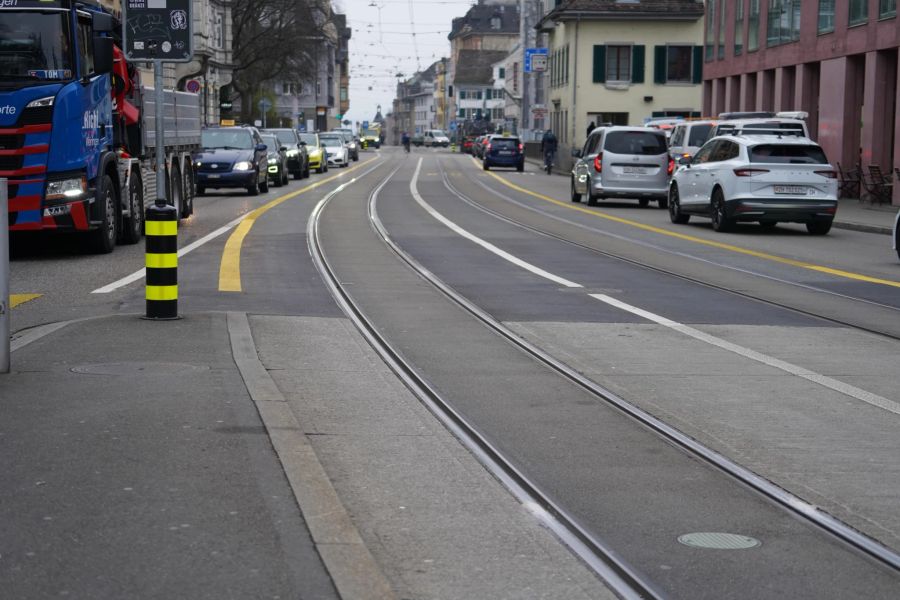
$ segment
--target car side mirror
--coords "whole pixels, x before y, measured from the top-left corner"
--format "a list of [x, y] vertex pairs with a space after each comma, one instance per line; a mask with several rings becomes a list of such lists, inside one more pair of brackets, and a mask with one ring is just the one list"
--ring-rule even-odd
[[692, 162], [692, 158], [690, 157], [685, 157], [683, 156], [678, 160], [678, 164], [684, 166], [690, 166]]
[[256, 149], [258, 151], [263, 152], [267, 151], [267, 146], [268, 145], [260, 143], [262, 144], [257, 144]]
[[301, 146], [305, 146], [308, 144], [304, 141], [301, 141], [300, 144]]
[[287, 152], [288, 150], [289, 149], [285, 146], [281, 146], [279, 150], [282, 152]]
[[572, 149], [571, 154], [573, 157], [577, 158], [581, 158], [582, 156], [582, 150], [580, 149], [574, 148], [576, 149]]

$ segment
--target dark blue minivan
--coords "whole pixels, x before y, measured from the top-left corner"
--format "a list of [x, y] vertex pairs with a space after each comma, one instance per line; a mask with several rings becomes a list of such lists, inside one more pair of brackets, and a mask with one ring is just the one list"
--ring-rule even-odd
[[492, 166], [514, 167], [521, 173], [524, 169], [524, 146], [519, 138], [515, 137], [499, 135], [491, 135], [488, 139], [484, 147], [483, 162], [483, 170], [490, 170]]

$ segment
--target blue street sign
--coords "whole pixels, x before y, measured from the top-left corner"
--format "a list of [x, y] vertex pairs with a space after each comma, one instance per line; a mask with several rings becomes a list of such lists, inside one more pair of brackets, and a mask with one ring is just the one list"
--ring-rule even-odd
[[451, 121], [449, 126], [451, 131], [456, 131], [457, 129], [457, 125], [456, 121]]
[[[540, 72], [546, 70], [546, 63], [549, 52], [548, 48], [526, 48], [524, 52], [524, 72], [528, 73], [533, 72]], [[535, 56], [542, 57], [534, 60]]]

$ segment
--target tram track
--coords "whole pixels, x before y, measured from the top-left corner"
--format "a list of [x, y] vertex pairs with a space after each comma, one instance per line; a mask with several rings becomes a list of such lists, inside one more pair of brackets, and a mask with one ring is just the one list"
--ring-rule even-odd
[[[867, 326], [851, 320], [808, 310], [795, 305], [716, 283], [600, 248], [596, 246], [577, 241], [544, 228], [539, 228], [487, 207], [461, 192], [450, 180], [442, 160], [438, 160], [439, 171], [445, 186], [451, 194], [472, 207], [511, 225], [626, 264], [718, 291], [726, 293], [836, 325], [875, 335], [888, 340], [900, 341], [900, 329], [893, 331]], [[895, 317], [887, 323], [900, 323], [900, 307], [890, 305], [838, 292], [809, 284], [793, 281], [709, 260], [686, 253], [663, 248], [657, 245], [612, 233], [535, 208], [491, 187], [477, 178], [469, 178], [470, 181], [493, 195], [522, 209], [564, 225], [582, 230], [594, 235], [611, 238], [646, 247], [656, 252], [662, 252], [690, 260], [704, 263], [813, 293], [859, 304], [861, 310], [868, 308], [880, 310]]]
[[[650, 579], [632, 567], [557, 504], [523, 473], [519, 470], [446, 400], [382, 335], [340, 283], [325, 254], [318, 227], [321, 213], [331, 198], [326, 198], [315, 209], [309, 223], [308, 238], [313, 259], [334, 298], [367, 340], [401, 379], [419, 398], [481, 461], [518, 499], [531, 508], [580, 557], [588, 564], [623, 597], [661, 598], [666, 596]], [[368, 209], [370, 223], [383, 242], [410, 268], [462, 309], [517, 348], [584, 390], [651, 430], [664, 439], [758, 493], [788, 512], [805, 520], [827, 534], [895, 571], [900, 571], [900, 555], [832, 516], [675, 429], [581, 374], [524, 339], [443, 282], [404, 250], [392, 239], [378, 215], [377, 204], [379, 193], [398, 172], [398, 166], [369, 195]], [[533, 232], [561, 239], [557, 236], [522, 225]], [[447, 182], [446, 173], [441, 165], [441, 177]], [[494, 215], [513, 223], [503, 215]]]

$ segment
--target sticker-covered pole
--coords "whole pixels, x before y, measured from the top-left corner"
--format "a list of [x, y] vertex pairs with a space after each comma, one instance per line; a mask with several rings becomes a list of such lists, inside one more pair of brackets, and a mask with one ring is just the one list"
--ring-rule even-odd
[[10, 288], [9, 281], [10, 277], [9, 254], [8, 198], [7, 187], [7, 179], [0, 179], [0, 373], [9, 373], [10, 369]]

